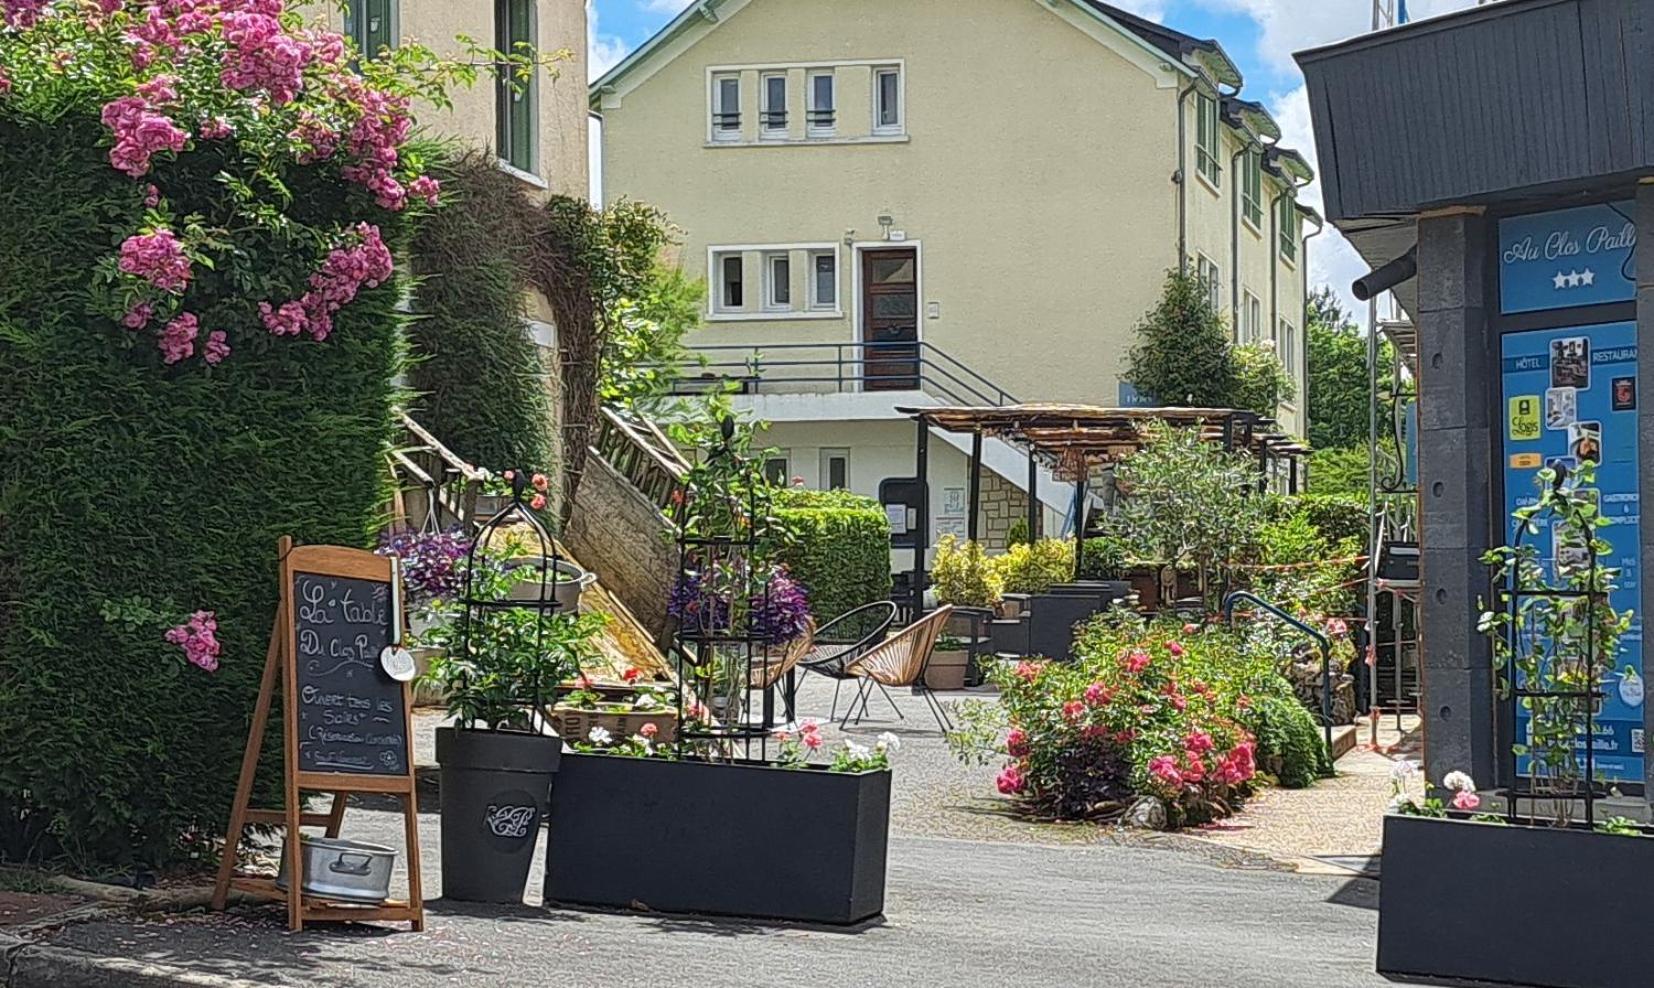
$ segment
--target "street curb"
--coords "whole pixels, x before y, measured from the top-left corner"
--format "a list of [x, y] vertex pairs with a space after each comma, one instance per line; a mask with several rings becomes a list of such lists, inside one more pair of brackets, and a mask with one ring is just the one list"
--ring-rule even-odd
[[42, 945], [0, 933], [0, 957], [4, 957], [4, 966], [0, 968], [0, 988], [273, 988], [270, 982], [253, 982], [211, 974], [195, 972], [122, 958], [105, 957], [53, 946]]

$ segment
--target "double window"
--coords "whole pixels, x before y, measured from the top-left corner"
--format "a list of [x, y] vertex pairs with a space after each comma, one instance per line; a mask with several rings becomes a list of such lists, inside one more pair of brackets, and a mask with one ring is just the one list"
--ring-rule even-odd
[[[525, 71], [511, 63], [498, 73], [496, 100], [496, 140], [499, 157], [513, 168], [529, 173], [536, 172], [537, 118], [537, 68], [531, 65]], [[497, 50], [508, 55], [536, 58], [536, 12], [533, 0], [495, 0], [495, 30]]]
[[1244, 155], [1242, 174], [1242, 210], [1244, 219], [1256, 230], [1261, 228], [1263, 216], [1261, 152], [1249, 152]]
[[364, 58], [377, 58], [383, 50], [397, 47], [398, 41], [397, 22], [398, 12], [396, 0], [350, 0], [345, 11], [345, 34], [353, 40]]
[[1221, 130], [1220, 126], [1218, 101], [1210, 96], [1201, 93], [1197, 99], [1196, 155], [1198, 172], [1216, 187], [1221, 188], [1222, 166], [1219, 156]]
[[1299, 227], [1299, 219], [1295, 200], [1290, 194], [1283, 194], [1279, 200], [1279, 215], [1278, 219], [1279, 235], [1279, 252], [1282, 258], [1290, 262], [1296, 262]]

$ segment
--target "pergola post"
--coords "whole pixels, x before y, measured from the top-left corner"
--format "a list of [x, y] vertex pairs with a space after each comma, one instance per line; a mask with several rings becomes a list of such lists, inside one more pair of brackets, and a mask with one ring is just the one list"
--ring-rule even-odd
[[916, 521], [914, 533], [914, 566], [911, 579], [913, 596], [912, 614], [916, 621], [924, 612], [924, 595], [926, 587], [926, 557], [929, 541], [929, 526], [928, 444], [929, 424], [922, 415], [916, 418], [917, 427], [916, 444], [916, 474], [919, 490], [919, 502], [916, 513]]
[[1073, 506], [1075, 543], [1074, 558], [1074, 577], [1077, 581], [1082, 578], [1084, 559], [1085, 529], [1085, 512], [1089, 474], [1089, 461], [1085, 461], [1075, 481], [1075, 490]]
[[973, 542], [978, 541], [983, 445], [983, 432], [978, 428], [973, 433], [968, 482], [969, 498], [968, 539]]
[[1041, 535], [1041, 513], [1037, 494], [1038, 482], [1038, 465], [1034, 448], [1031, 444], [1027, 451], [1028, 459], [1027, 482], [1027, 524], [1030, 542], [1037, 541]]
[[1289, 470], [1289, 494], [1294, 495], [1299, 494], [1300, 476], [1299, 456], [1288, 456]]

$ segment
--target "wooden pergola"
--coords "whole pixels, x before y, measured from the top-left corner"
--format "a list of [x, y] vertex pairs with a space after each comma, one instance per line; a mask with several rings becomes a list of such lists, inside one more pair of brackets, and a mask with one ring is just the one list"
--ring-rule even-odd
[[[1142, 449], [1147, 442], [1143, 427], [1157, 422], [1183, 428], [1198, 428], [1202, 437], [1231, 451], [1244, 450], [1258, 458], [1261, 488], [1266, 487], [1271, 463], [1283, 461], [1289, 465], [1289, 490], [1296, 494], [1300, 483], [1300, 462], [1311, 450], [1300, 440], [1279, 430], [1275, 422], [1250, 411], [1218, 408], [1156, 407], [1119, 408], [1067, 403], [1037, 403], [1000, 406], [903, 406], [896, 409], [917, 422], [917, 475], [921, 489], [928, 490], [928, 435], [931, 428], [973, 436], [969, 476], [968, 538], [977, 539], [983, 440], [990, 435], [1028, 450], [1027, 500], [1029, 537], [1039, 535], [1038, 464], [1042, 460], [1073, 479], [1077, 573], [1083, 561], [1083, 530], [1087, 482], [1093, 467], [1117, 463]], [[925, 551], [929, 541], [929, 508], [927, 500], [919, 505], [913, 581], [917, 601], [923, 600]]]

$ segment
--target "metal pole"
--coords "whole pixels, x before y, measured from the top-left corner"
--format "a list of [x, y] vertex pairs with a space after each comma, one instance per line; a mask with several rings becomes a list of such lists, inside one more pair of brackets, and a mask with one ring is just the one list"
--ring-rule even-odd
[[[1367, 346], [1369, 386], [1369, 536], [1367, 569], [1365, 619], [1369, 690], [1370, 743], [1376, 749], [1379, 742], [1377, 619], [1377, 587], [1382, 521], [1378, 499], [1378, 457], [1379, 453], [1378, 410], [1379, 401], [1378, 362], [1380, 349], [1378, 342], [1378, 303], [1376, 297], [1368, 303], [1368, 333]], [[1399, 707], [1401, 682], [1397, 677], [1397, 702]]]
[[913, 617], [916, 621], [924, 612], [924, 595], [926, 580], [926, 556], [929, 543], [928, 423], [922, 416], [917, 418], [916, 451], [916, 474], [919, 490], [918, 504], [913, 535], [914, 541], [914, 566], [912, 574]]
[[983, 433], [978, 430], [973, 433], [968, 482], [969, 498], [968, 539], [973, 542], [978, 541], [983, 443]]
[[1089, 462], [1087, 460], [1075, 482], [1075, 491], [1073, 504], [1075, 544], [1074, 556], [1076, 580], [1083, 579], [1085, 532], [1085, 510], [1087, 498], [1087, 487], [1089, 476]]
[[1037, 494], [1038, 482], [1038, 466], [1033, 447], [1031, 445], [1027, 451], [1028, 459], [1027, 482], [1027, 523], [1031, 543], [1041, 536], [1041, 527], [1042, 514]]

